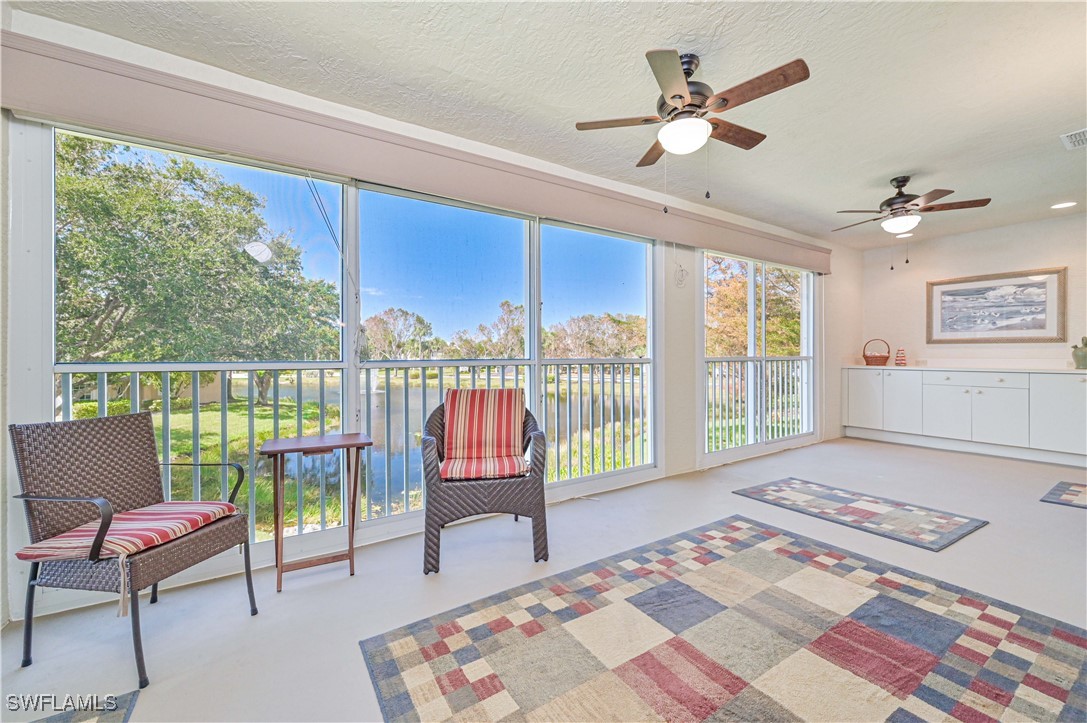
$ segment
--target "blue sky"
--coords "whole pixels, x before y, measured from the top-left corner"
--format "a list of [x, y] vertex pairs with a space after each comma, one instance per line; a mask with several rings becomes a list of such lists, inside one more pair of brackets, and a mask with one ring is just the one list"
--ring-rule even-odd
[[[369, 191], [360, 191], [360, 232], [361, 244], [359, 284], [364, 318], [397, 306], [419, 314], [432, 323], [435, 335], [448, 339], [456, 331], [496, 321], [502, 300], [525, 304], [527, 288], [524, 276], [525, 222], [520, 219]], [[545, 225], [542, 231], [543, 322], [545, 327], [580, 314], [646, 314], [646, 245], [593, 233]], [[273, 234], [288, 233], [303, 250], [304, 273], [339, 284], [340, 257], [305, 177], [197, 158], [197, 162], [215, 168], [229, 183], [238, 183], [266, 200], [263, 216]], [[313, 180], [337, 235], [341, 233], [342, 192], [339, 184]]]

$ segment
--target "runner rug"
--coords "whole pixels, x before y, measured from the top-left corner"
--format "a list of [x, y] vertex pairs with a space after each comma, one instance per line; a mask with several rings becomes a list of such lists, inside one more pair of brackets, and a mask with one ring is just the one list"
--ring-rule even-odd
[[964, 589], [742, 517], [733, 517], [515, 588], [360, 642], [385, 720], [671, 721], [734, 720], [892, 721], [945, 720], [981, 721], [1004, 717], [1039, 721], [1084, 720], [1087, 689], [1087, 631]]
[[733, 491], [740, 495], [934, 551], [938, 551], [986, 525], [987, 521], [885, 498], [793, 478], [786, 479]]
[[1062, 481], [1053, 487], [1040, 501], [1080, 508], [1087, 508], [1087, 485]]

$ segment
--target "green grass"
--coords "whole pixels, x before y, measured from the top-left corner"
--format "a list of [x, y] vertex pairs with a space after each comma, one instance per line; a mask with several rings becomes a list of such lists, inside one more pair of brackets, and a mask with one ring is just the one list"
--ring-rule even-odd
[[[238, 495], [239, 506], [246, 510], [250, 483], [254, 484], [256, 539], [269, 539], [272, 533], [273, 503], [271, 468], [267, 461], [257, 455], [257, 476], [255, 481], [247, 479]], [[249, 414], [247, 401], [228, 403], [226, 412], [227, 444], [227, 460], [249, 466]], [[199, 407], [200, 462], [220, 462], [222, 458], [221, 436], [222, 412], [220, 403], [208, 403]], [[190, 409], [170, 414], [170, 462], [194, 462], [194, 417]], [[264, 441], [275, 436], [276, 422], [273, 406], [253, 406], [253, 448], [258, 451]], [[193, 499], [194, 475], [190, 468], [176, 467], [171, 470], [171, 499]], [[303, 525], [320, 523], [320, 485], [307, 482], [303, 484]], [[279, 436], [298, 436], [297, 407], [293, 400], [282, 400], [279, 405]], [[326, 478], [326, 524], [335, 526], [342, 518], [339, 495], [339, 480], [334, 478], [330, 483]], [[218, 499], [221, 495], [221, 476], [218, 471], [205, 468], [200, 473], [200, 495], [202, 499]], [[320, 433], [320, 410], [317, 401], [302, 404], [302, 435], [312, 435]], [[285, 483], [285, 526], [297, 525], [297, 481], [289, 478]], [[326, 432], [339, 429], [339, 408], [326, 406]], [[152, 413], [161, 452], [163, 413]], [[228, 491], [234, 482], [234, 472], [228, 475]]]

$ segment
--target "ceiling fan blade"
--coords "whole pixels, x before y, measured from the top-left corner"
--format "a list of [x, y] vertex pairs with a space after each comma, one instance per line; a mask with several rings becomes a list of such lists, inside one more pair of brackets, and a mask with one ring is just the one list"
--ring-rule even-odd
[[919, 197], [910, 203], [918, 207], [922, 207], [930, 205], [935, 201], [952, 194], [954, 191], [946, 189], [935, 189]]
[[577, 130], [588, 130], [621, 127], [648, 125], [659, 123], [662, 119], [656, 116], [648, 116], [644, 117], [636, 117], [584, 122], [577, 122], [575, 126]]
[[846, 229], [874, 221], [882, 220], [882, 216], [878, 217], [869, 219], [856, 223], [845, 226], [831, 230], [834, 232]]
[[[706, 107], [715, 107], [714, 112], [720, 112], [786, 88], [809, 78], [811, 73], [803, 59], [798, 59], [727, 90], [715, 94], [707, 100]], [[721, 99], [727, 102], [724, 106], [720, 106]]]
[[658, 141], [656, 141], [639, 161], [636, 165], [636, 167], [643, 167], [655, 164], [663, 155], [665, 151], [663, 145]]
[[878, 210], [841, 210], [836, 213], [858, 213], [873, 214], [877, 214], [882, 213]]
[[713, 127], [710, 137], [748, 151], [766, 140], [766, 134], [751, 130], [717, 118], [711, 118], [710, 123]]
[[918, 209], [918, 211], [923, 213], [964, 209], [969, 208], [974, 208], [987, 206], [992, 199], [989, 198], [955, 202], [925, 206]]
[[678, 52], [674, 49], [658, 49], [647, 51], [646, 57], [666, 101], [677, 108], [682, 108], [691, 103], [686, 79]]

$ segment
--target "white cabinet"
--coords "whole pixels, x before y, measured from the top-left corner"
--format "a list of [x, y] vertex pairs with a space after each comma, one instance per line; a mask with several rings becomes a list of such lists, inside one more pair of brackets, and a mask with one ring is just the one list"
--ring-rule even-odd
[[922, 374], [921, 370], [899, 369], [891, 369], [883, 372], [883, 429], [887, 431], [915, 434], [922, 434], [923, 426], [922, 401]]
[[883, 369], [847, 369], [848, 397], [848, 418], [850, 426], [882, 429], [884, 408], [883, 399]]
[[1029, 396], [1029, 443], [1032, 448], [1080, 454], [1087, 454], [1087, 374], [1031, 374]]
[[972, 389], [972, 440], [978, 442], [1024, 447], [1028, 446], [1030, 434], [1029, 427], [1029, 393], [1028, 389], [985, 387]]
[[[1047, 372], [1001, 371], [969, 369], [941, 369], [846, 367], [843, 380], [846, 426], [895, 433], [1068, 454], [1087, 455], [1087, 373], [1051, 371]], [[1015, 456], [1011, 451], [998, 453]]]
[[971, 388], [961, 386], [924, 384], [923, 389], [923, 435], [957, 439], [970, 440], [972, 436], [972, 409]]

